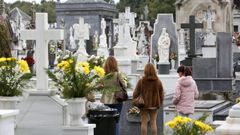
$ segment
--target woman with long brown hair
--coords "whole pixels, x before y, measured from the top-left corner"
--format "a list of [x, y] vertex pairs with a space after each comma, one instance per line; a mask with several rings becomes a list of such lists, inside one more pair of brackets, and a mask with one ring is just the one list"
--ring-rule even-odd
[[[103, 79], [103, 93], [101, 98], [101, 102], [105, 104], [105, 105], [111, 107], [109, 108], [114, 108], [118, 110], [119, 114], [121, 113], [122, 107], [122, 102], [119, 102], [116, 100], [114, 95], [116, 91], [120, 91], [121, 89], [120, 83], [124, 85], [123, 79], [122, 79], [118, 69], [118, 65], [116, 60], [113, 56], [109, 56], [106, 61], [104, 65], [105, 75], [106, 73], [106, 77], [107, 78]], [[119, 135], [119, 125], [117, 122], [116, 129], [116, 135]], [[127, 86], [122, 86], [125, 87]]]
[[141, 109], [140, 107], [141, 121], [141, 135], [147, 135], [147, 129], [148, 119], [148, 115], [150, 115], [150, 119], [151, 129], [152, 135], [157, 135], [157, 122], [156, 124], [158, 109], [163, 103], [163, 100], [164, 96], [163, 87], [161, 82], [158, 78], [157, 73], [156, 75], [156, 70], [153, 64], [147, 64], [145, 67], [144, 71], [144, 75], [138, 82], [134, 91], [133, 95], [133, 99], [137, 98], [141, 93], [144, 101], [144, 105]]

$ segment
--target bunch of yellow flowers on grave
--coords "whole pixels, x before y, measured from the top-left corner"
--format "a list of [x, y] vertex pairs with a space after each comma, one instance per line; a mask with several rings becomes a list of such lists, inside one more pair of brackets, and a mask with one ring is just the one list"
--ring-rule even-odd
[[190, 118], [186, 117], [178, 116], [176, 116], [173, 120], [166, 123], [165, 125], [170, 127], [172, 130], [172, 135], [204, 135], [209, 132], [212, 132], [213, 130], [213, 128], [209, 125], [204, 123], [203, 120], [204, 116], [200, 118], [198, 119], [200, 120], [194, 120]]
[[17, 59], [12, 57], [10, 58], [1, 57], [0, 60], [0, 96], [21, 96], [24, 88], [27, 86], [27, 83], [32, 76], [29, 69], [27, 62], [24, 60], [17, 60]]
[[66, 99], [77, 98], [85, 97], [88, 94], [93, 91], [98, 89], [99, 85], [99, 81], [105, 76], [105, 72], [103, 68], [99, 66], [95, 66], [91, 69], [90, 66], [88, 62], [77, 62], [77, 58], [70, 56], [64, 60], [60, 61], [57, 65], [56, 70], [55, 68], [52, 72], [51, 70], [47, 70], [47, 73], [50, 79], [51, 78], [55, 83], [56, 87], [58, 87], [60, 91], [62, 97]]

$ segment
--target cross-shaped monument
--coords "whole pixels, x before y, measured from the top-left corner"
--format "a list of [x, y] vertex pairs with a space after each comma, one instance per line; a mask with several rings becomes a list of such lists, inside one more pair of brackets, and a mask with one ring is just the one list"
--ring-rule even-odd
[[79, 19], [79, 23], [78, 24], [74, 24], [73, 26], [74, 32], [74, 40], [79, 40], [78, 46], [79, 45], [77, 52], [75, 54], [78, 58], [77, 57], [78, 61], [84, 61], [86, 60], [88, 55], [86, 51], [85, 44], [85, 40], [89, 40], [89, 33], [90, 25], [86, 23], [84, 23], [84, 18], [80, 17]]
[[188, 55], [188, 57], [195, 57], [197, 56], [196, 51], [195, 36], [195, 29], [199, 28], [203, 28], [203, 24], [201, 23], [195, 23], [195, 16], [191, 15], [193, 16], [189, 16], [189, 23], [185, 23], [181, 24], [181, 28], [187, 28], [189, 29], [190, 43], [190, 51]]
[[21, 36], [22, 40], [36, 40], [36, 51], [35, 49], [36, 55], [36, 60], [35, 58], [36, 64], [36, 82], [37, 90], [48, 90], [48, 77], [45, 71], [46, 68], [48, 68], [48, 41], [51, 40], [63, 40], [64, 38], [64, 31], [62, 30], [52, 30], [54, 29], [48, 30], [48, 14], [46, 13], [36, 13], [36, 29], [32, 30], [22, 30], [21, 32]]

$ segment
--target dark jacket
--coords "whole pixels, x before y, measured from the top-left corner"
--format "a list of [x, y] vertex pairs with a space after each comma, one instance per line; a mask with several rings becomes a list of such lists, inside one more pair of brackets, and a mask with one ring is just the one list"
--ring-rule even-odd
[[161, 81], [157, 79], [152, 80], [150, 79], [144, 79], [144, 78], [139, 80], [133, 93], [133, 98], [134, 98], [138, 97], [142, 92], [142, 96], [145, 104], [144, 108], [148, 108], [155, 107], [159, 108], [163, 103], [164, 96], [163, 87]]

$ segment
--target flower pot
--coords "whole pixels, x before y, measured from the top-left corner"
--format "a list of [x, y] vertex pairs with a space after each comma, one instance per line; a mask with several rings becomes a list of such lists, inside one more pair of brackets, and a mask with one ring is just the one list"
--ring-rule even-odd
[[83, 119], [82, 121], [82, 117], [86, 112], [86, 100], [87, 102], [86, 98], [75, 98], [67, 100], [68, 106], [68, 111], [70, 118], [70, 126], [83, 126], [84, 124]]
[[0, 96], [0, 109], [16, 109], [16, 107], [17, 103], [23, 100], [23, 97], [19, 96], [10, 97]]
[[171, 64], [171, 71], [175, 71], [175, 62], [177, 62], [173, 59], [170, 60]]

